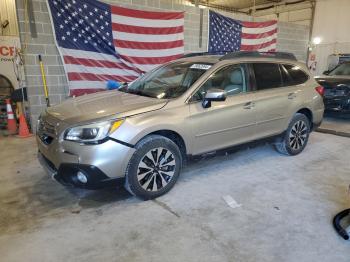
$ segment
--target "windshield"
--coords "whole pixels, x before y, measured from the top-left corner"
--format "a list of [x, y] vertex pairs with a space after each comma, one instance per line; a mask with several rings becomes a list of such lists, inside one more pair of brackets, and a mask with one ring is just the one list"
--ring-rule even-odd
[[341, 64], [334, 69], [328, 74], [330, 75], [346, 75], [350, 76], [350, 63], [343, 63], [345, 64]]
[[160, 67], [147, 73], [133, 82], [129, 86], [125, 86], [119, 89], [121, 91], [161, 99], [167, 99], [176, 98], [180, 96], [194, 84], [211, 66], [212, 65], [207, 63], [180, 62], [176, 62]]

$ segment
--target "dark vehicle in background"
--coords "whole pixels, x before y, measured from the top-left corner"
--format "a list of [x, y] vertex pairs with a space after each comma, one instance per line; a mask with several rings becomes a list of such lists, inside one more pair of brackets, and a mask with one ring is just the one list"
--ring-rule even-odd
[[324, 99], [325, 108], [326, 112], [331, 112], [350, 113], [350, 62], [345, 62], [340, 64], [332, 70], [323, 72], [324, 76], [315, 77], [316, 81], [325, 88]]

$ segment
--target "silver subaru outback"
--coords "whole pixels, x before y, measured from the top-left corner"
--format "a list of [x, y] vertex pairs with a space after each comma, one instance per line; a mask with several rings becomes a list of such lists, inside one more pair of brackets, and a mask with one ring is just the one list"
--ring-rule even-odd
[[48, 108], [38, 120], [37, 139], [40, 162], [55, 179], [63, 184], [92, 189], [122, 184], [131, 193], [143, 199], [151, 199], [166, 193], [173, 187], [188, 156], [198, 155], [269, 137], [276, 137], [274, 144], [277, 151], [287, 155], [296, 155], [303, 151], [308, 141], [309, 134], [313, 128], [321, 123], [324, 111], [323, 90], [309, 74], [304, 64], [297, 62], [293, 55], [285, 53], [236, 52], [221, 56], [215, 55], [200, 55], [187, 57], [165, 64], [146, 74], [128, 85], [124, 84], [118, 90], [102, 92], [69, 99], [59, 105]]

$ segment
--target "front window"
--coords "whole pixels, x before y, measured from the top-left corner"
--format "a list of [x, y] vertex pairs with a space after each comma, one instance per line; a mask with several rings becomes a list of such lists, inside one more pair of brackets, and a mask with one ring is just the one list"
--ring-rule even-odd
[[196, 63], [183, 61], [185, 62], [175, 62], [159, 68], [147, 73], [133, 82], [129, 86], [125, 86], [119, 89], [120, 91], [161, 99], [167, 99], [176, 98], [180, 96], [192, 86], [212, 65], [207, 63]]
[[199, 101], [203, 99], [207, 91], [212, 88], [224, 90], [226, 92], [227, 96], [231, 96], [243, 93], [247, 91], [247, 81], [245, 72], [244, 65], [234, 64], [236, 65], [231, 65], [219, 70], [210, 76], [208, 80], [202, 85], [192, 98], [192, 101]]
[[329, 75], [334, 76], [341, 75], [345, 75], [350, 76], [350, 63], [343, 63], [345, 64], [341, 64], [334, 69], [329, 73]]

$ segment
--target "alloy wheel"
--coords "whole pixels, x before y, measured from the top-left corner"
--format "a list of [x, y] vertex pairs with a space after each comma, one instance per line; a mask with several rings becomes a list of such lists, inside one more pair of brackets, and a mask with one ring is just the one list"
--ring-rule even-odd
[[308, 133], [308, 130], [307, 125], [304, 121], [300, 120], [296, 122], [291, 129], [289, 136], [289, 144], [292, 149], [297, 150], [301, 149], [304, 145], [306, 141]]
[[144, 156], [143, 156], [138, 166], [137, 173], [137, 179], [140, 185], [144, 190], [149, 191], [158, 191], [165, 187], [172, 179], [175, 173], [175, 169], [176, 163], [175, 158], [172, 152], [167, 149], [160, 147], [149, 150]]

